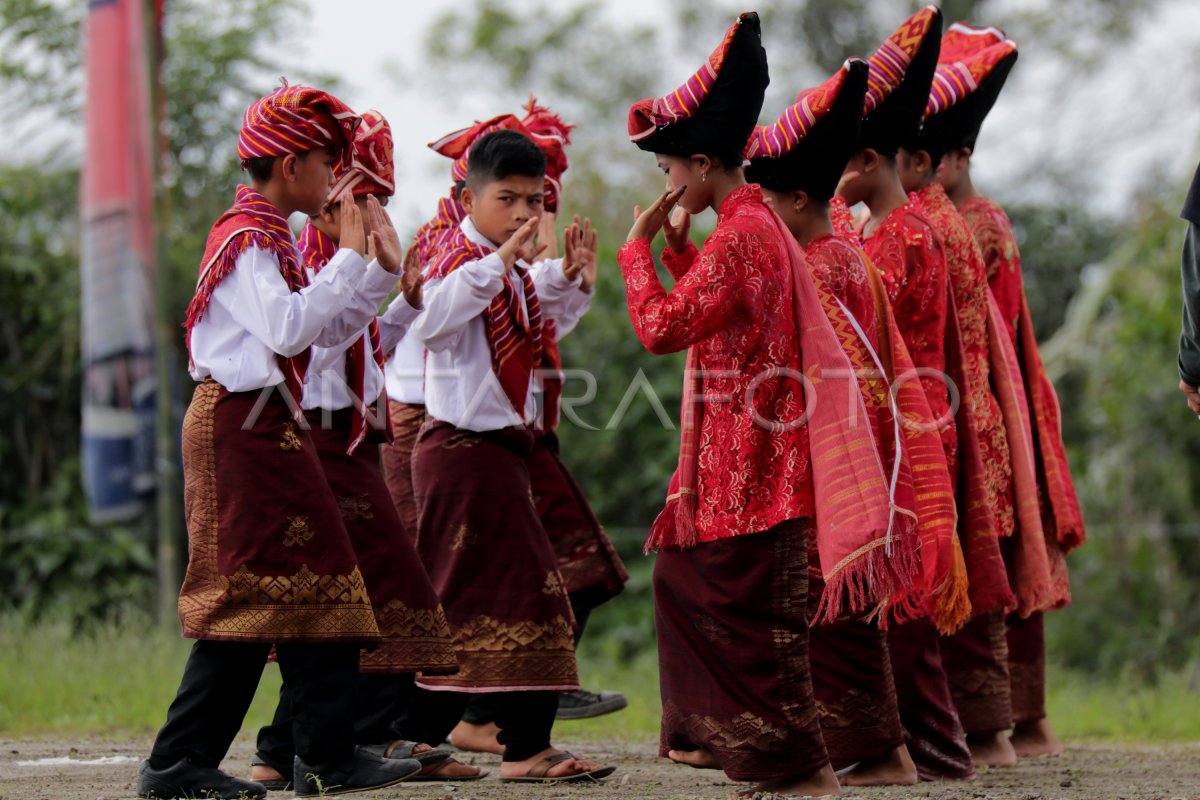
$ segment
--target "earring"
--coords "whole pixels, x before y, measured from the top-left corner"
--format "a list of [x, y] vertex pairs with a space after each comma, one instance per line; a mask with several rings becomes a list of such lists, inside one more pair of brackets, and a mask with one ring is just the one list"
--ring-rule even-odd
[[703, 172], [701, 178], [702, 182], [706, 182], [707, 176], [707, 172]]

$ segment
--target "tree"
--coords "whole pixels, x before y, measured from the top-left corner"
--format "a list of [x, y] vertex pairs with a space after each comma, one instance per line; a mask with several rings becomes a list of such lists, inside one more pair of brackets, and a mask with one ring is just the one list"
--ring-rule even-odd
[[[14, 164], [14, 154], [0, 159], [0, 210], [5, 221], [5, 246], [0, 251], [0, 334], [5, 336], [3, 394], [0, 398], [0, 525], [0, 602], [36, 612], [62, 606], [81, 617], [103, 614], [134, 601], [143, 603], [153, 562], [149, 522], [132, 528], [89, 525], [79, 479], [80, 404], [79, 321], [80, 305], [78, 197], [80, 154], [68, 136], [44, 142], [38, 166]], [[228, 204], [237, 178], [236, 132], [246, 103], [270, 89], [279, 72], [272, 48], [275, 37], [295, 29], [302, 6], [295, 0], [172, 0], [166, 19], [167, 128], [170, 139], [166, 263], [159, 265], [159, 280], [179, 321], [190, 298], [205, 237], [212, 222]], [[54, 120], [77, 123], [84, 82], [80, 43], [85, 5], [57, 0], [0, 0], [0, 73], [6, 80], [0, 94], [12, 108], [30, 108], [50, 132], [69, 129]], [[181, 398], [186, 402], [190, 389], [180, 327], [175, 358]], [[328, 76], [312, 76], [331, 86]]]

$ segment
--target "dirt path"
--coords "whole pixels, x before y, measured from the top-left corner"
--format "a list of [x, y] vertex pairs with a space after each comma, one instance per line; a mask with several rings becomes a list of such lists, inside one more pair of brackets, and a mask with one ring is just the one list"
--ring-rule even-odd
[[[845, 796], [870, 800], [917, 798], [939, 800], [1195, 800], [1200, 797], [1200, 745], [1138, 746], [1110, 745], [1073, 745], [1062, 758], [1023, 762], [1017, 768], [985, 772], [970, 784], [925, 784], [915, 787], [847, 791]], [[649, 744], [608, 744], [590, 741], [572, 749], [620, 765], [620, 771], [601, 786], [511, 788], [494, 780], [497, 759], [481, 756], [477, 763], [493, 768], [493, 777], [475, 784], [413, 784], [356, 796], [367, 798], [408, 798], [412, 800], [465, 800], [506, 798], [615, 800], [629, 798], [665, 800], [721, 799], [732, 786], [717, 773], [693, 771], [658, 760]], [[121, 800], [134, 797], [133, 780], [138, 764], [150, 745], [146, 740], [105, 741], [100, 739], [56, 740], [0, 741], [0, 800]], [[244, 774], [252, 748], [249, 740], [239, 740], [225, 766]], [[271, 796], [290, 799], [290, 793]]]

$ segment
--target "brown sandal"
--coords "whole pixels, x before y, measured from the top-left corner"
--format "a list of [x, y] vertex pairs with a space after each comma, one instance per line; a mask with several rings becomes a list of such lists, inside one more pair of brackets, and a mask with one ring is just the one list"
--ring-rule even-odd
[[598, 781], [611, 775], [617, 769], [614, 765], [587, 772], [583, 772], [564, 776], [548, 776], [548, 772], [556, 765], [568, 760], [577, 759], [575, 755], [568, 752], [564, 752], [545, 757], [534, 765], [525, 776], [515, 777], [500, 776], [500, 782], [535, 783], [562, 783], [592, 781]]
[[[424, 765], [419, 773], [409, 780], [415, 782], [467, 782], [480, 780], [486, 777], [491, 771], [460, 762], [452, 757], [446, 760]], [[453, 776], [441, 774], [442, 770], [453, 765], [473, 768], [477, 770], [477, 774]]]
[[419, 753], [414, 752], [415, 748], [421, 745], [421, 743], [399, 739], [386, 744], [365, 746], [363, 748], [378, 755], [383, 758], [394, 759], [412, 759], [417, 761], [423, 766], [445, 762], [451, 759], [451, 755], [448, 751], [430, 747], [430, 749]]

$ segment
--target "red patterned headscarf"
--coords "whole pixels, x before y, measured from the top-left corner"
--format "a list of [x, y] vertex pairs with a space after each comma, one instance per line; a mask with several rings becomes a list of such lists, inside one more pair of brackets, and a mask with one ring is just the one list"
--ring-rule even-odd
[[334, 168], [334, 184], [330, 191], [327, 202], [334, 203], [345, 191], [351, 191], [354, 198], [372, 195], [390, 197], [395, 193], [393, 147], [393, 138], [390, 125], [379, 111], [369, 110], [362, 114], [362, 122], [356, 132], [350, 152], [350, 163], [338, 162]]
[[474, 142], [486, 134], [500, 130], [514, 130], [528, 136], [528, 132], [517, 117], [511, 114], [504, 114], [453, 132], [428, 145], [430, 149], [453, 160], [450, 177], [456, 182], [466, 181], [469, 151]]
[[286, 80], [283, 86], [248, 106], [244, 116], [238, 144], [238, 154], [244, 168], [248, 159], [296, 154], [331, 146], [337, 148], [348, 166], [350, 159], [350, 147], [361, 118], [350, 107], [326, 92], [302, 85], [287, 85]]
[[525, 109], [526, 115], [520, 122], [531, 137], [545, 153], [547, 160], [545, 180], [546, 184], [544, 204], [547, 211], [556, 214], [562, 191], [561, 185], [562, 177], [569, 166], [565, 147], [570, 144], [570, 133], [575, 126], [567, 123], [559, 116], [548, 109], [537, 104], [536, 98], [531, 95], [529, 102]]

